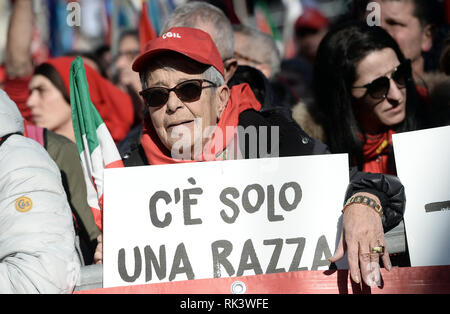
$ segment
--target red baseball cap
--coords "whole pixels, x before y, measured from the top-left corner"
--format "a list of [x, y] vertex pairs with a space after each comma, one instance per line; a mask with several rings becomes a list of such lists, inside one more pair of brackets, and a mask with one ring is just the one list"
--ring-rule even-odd
[[318, 10], [314, 8], [306, 8], [303, 12], [297, 19], [295, 23], [295, 29], [300, 29], [305, 28], [314, 29], [318, 30], [328, 26], [329, 22], [328, 18], [325, 16]]
[[4, 65], [0, 65], [0, 84], [4, 82], [6, 79], [6, 70]]
[[186, 56], [200, 63], [213, 66], [224, 76], [224, 66], [219, 52], [214, 42], [211, 38], [209, 34], [199, 29], [186, 27], [174, 27], [159, 37], [156, 38], [149, 41], [146, 45], [143, 53], [137, 57], [132, 66], [132, 69], [136, 72], [142, 72], [150, 62], [150, 60], [162, 52], [171, 51], [177, 52]]

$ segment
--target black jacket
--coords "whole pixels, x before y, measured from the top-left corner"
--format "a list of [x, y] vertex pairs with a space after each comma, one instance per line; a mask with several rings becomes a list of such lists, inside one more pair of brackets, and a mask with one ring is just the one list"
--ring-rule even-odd
[[[294, 120], [287, 117], [276, 108], [262, 112], [258, 112], [253, 110], [249, 110], [242, 112], [239, 118], [239, 126], [245, 128], [249, 126], [253, 126], [257, 129], [258, 142], [259, 144], [260, 127], [279, 126], [279, 157], [317, 155], [330, 153], [326, 145], [308, 136]], [[350, 168], [350, 183], [346, 192], [345, 201], [357, 192], [369, 192], [377, 196], [380, 200], [384, 213], [382, 217], [382, 221], [384, 230], [386, 232], [397, 226], [403, 218], [405, 206], [405, 195], [403, 186], [397, 177], [381, 174], [364, 173], [356, 170], [356, 168]], [[145, 153], [141, 145], [139, 144], [140, 134], [139, 134], [120, 152], [125, 166], [140, 166], [149, 164], [146, 158]], [[257, 149], [258, 155], [253, 157], [247, 146], [240, 147], [245, 159], [252, 158], [268, 157], [263, 155], [259, 155], [259, 149]], [[272, 136], [267, 136], [267, 147], [271, 147], [270, 140]], [[248, 141], [239, 139], [239, 143], [248, 144]]]

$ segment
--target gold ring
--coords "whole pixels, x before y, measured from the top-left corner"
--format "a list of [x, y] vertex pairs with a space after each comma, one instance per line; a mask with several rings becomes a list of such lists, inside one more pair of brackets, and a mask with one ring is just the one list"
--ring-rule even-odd
[[383, 245], [378, 246], [374, 247], [371, 249], [372, 253], [384, 254], [385, 249]]

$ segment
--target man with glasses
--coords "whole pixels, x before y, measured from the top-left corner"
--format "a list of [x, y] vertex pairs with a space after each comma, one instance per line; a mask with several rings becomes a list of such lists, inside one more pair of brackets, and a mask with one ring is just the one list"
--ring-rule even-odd
[[234, 37], [234, 55], [237, 59], [239, 65], [248, 65], [256, 68], [262, 72], [269, 80], [273, 79], [278, 73], [280, 69], [281, 58], [280, 53], [272, 36], [262, 32], [260, 30], [244, 25], [240, 24], [238, 25], [233, 25]]

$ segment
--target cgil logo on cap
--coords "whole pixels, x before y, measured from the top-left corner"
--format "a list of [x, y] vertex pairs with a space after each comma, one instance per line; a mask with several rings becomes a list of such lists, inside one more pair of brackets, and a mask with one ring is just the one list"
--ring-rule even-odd
[[180, 34], [178, 33], [166, 32], [168, 33], [163, 34], [162, 37], [163, 39], [170, 38], [181, 38]]

